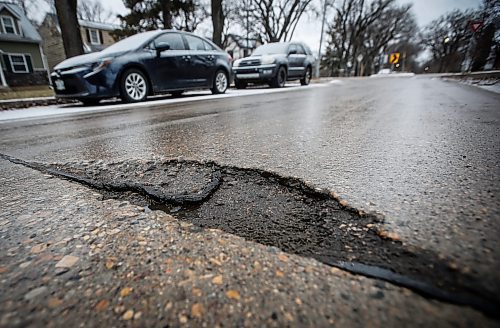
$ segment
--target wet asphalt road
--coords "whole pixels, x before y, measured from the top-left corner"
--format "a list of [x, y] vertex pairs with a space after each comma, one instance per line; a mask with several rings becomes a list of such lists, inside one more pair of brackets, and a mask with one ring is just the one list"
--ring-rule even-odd
[[102, 159], [112, 161], [134, 158], [177, 157], [199, 160], [212, 160], [221, 164], [262, 169], [300, 178], [316, 186], [333, 191], [355, 208], [384, 214], [386, 227], [400, 238], [405, 245], [421, 247], [430, 250], [452, 267], [471, 274], [492, 290], [500, 291], [500, 255], [498, 251], [499, 221], [500, 95], [462, 85], [424, 77], [409, 78], [347, 79], [334, 83], [303, 88], [288, 88], [281, 92], [158, 106], [134, 108], [0, 123], [0, 152], [24, 159], [45, 162], [60, 162]]

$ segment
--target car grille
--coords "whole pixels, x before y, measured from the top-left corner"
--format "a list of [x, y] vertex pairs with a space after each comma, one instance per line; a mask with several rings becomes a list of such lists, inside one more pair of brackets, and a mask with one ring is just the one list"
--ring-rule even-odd
[[243, 74], [254, 73], [258, 73], [259, 71], [259, 69], [257, 68], [242, 68], [244, 69], [239, 69], [237, 70], [237, 74]]
[[[58, 78], [63, 80], [65, 85], [65, 90], [60, 90], [56, 89], [55, 82], [53, 82], [53, 86], [56, 93], [58, 94], [65, 95], [78, 94], [83, 93], [87, 91], [81, 79], [75, 76], [63, 76], [62, 78]], [[59, 79], [54, 77], [53, 77], [53, 79]]]
[[240, 64], [239, 66], [241, 67], [256, 66], [260, 65], [260, 60], [258, 59], [253, 59], [251, 60], [243, 60]]

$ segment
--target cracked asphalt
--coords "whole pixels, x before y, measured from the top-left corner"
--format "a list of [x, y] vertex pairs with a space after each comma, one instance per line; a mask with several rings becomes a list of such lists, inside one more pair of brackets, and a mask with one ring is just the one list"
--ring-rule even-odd
[[[452, 269], [467, 273], [493, 294], [499, 290], [498, 220], [499, 216], [499, 96], [485, 91], [436, 79], [417, 77], [393, 79], [346, 79], [334, 84], [292, 89], [282, 92], [168, 105], [145, 107], [6, 122], [0, 125], [0, 152], [23, 159], [49, 163], [94, 160], [116, 161], [129, 159], [186, 158], [240, 167], [256, 168], [302, 179], [309, 184], [329, 190], [345, 204], [361, 210], [380, 213], [384, 218], [384, 228], [404, 245], [431, 251]], [[58, 327], [67, 320], [142, 325], [151, 326], [192, 324], [223, 325], [256, 325], [363, 326], [367, 324], [395, 326], [402, 321], [412, 325], [484, 326], [498, 323], [475, 310], [423, 298], [405, 289], [331, 268], [308, 258], [288, 254], [212, 229], [195, 229], [173, 217], [115, 200], [102, 201], [96, 192], [74, 183], [46, 177], [41, 173], [2, 161], [2, 212], [0, 221], [2, 252], [0, 265], [1, 293], [1, 324], [24, 326], [41, 322]], [[142, 219], [133, 224], [116, 219], [122, 210], [133, 211]], [[167, 290], [185, 279], [195, 283], [159, 296], [152, 291]], [[155, 253], [149, 257], [154, 268], [145, 274], [141, 265], [148, 248]], [[163, 230], [175, 225], [187, 230], [171, 236]], [[262, 276], [254, 272], [255, 261], [265, 268], [268, 275]], [[216, 238], [231, 238], [233, 246], [217, 245]], [[137, 239], [148, 226], [155, 238]], [[177, 259], [179, 248], [189, 254], [187, 262]], [[149, 242], [162, 241], [167, 237], [172, 244], [147, 246]], [[72, 289], [73, 306], [65, 307], [67, 294]], [[231, 259], [225, 262], [217, 258], [219, 251]], [[137, 249], [124, 246], [133, 241], [139, 243]], [[97, 223], [106, 227], [92, 235]], [[169, 259], [176, 270], [162, 266]], [[214, 263], [222, 263], [220, 270], [213, 273]], [[128, 273], [132, 286], [123, 285]], [[128, 294], [133, 294], [134, 303], [129, 303]], [[138, 271], [140, 278], [132, 279]]]

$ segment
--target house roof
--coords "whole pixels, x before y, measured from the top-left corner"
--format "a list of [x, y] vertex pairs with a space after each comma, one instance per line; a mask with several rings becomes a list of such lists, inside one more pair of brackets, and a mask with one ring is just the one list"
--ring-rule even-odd
[[[82, 27], [97, 29], [110, 31], [121, 28], [121, 26], [117, 24], [107, 23], [95, 22], [87, 20], [79, 19], [78, 20], [79, 26]], [[50, 24], [55, 24], [59, 30], [59, 23], [57, 15], [54, 13], [47, 13], [44, 22], [46, 22]]]
[[103, 30], [107, 30], [109, 31], [122, 28], [119, 26], [121, 25], [106, 23], [102, 23], [79, 19], [78, 21], [80, 26], [90, 28]]
[[31, 43], [40, 43], [42, 40], [39, 34], [36, 29], [26, 16], [23, 11], [18, 5], [11, 3], [0, 2], [0, 12], [5, 9], [12, 13], [12, 15], [18, 18], [23, 35], [11, 34], [0, 33], [0, 41], [28, 42]]

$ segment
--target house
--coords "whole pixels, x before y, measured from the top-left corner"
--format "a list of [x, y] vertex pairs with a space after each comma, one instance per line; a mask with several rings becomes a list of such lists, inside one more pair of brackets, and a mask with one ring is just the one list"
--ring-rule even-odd
[[41, 44], [42, 40], [36, 29], [25, 15], [23, 11], [18, 5], [10, 3], [0, 2], [0, 62], [1, 66], [0, 73], [0, 85], [3, 87], [11, 87], [48, 84], [48, 67], [46, 63]]
[[226, 41], [227, 46], [225, 47], [225, 51], [229, 53], [233, 58], [234, 60], [245, 57], [249, 56], [258, 46], [262, 45], [262, 41], [258, 39], [252, 38], [245, 38], [245, 37], [233, 34], [228, 34]]
[[[38, 30], [44, 41], [43, 45], [43, 49], [47, 57], [49, 69], [52, 70], [55, 65], [66, 59], [60, 28], [56, 14], [52, 13], [48, 13], [45, 17]], [[79, 19], [81, 37], [83, 42], [84, 52], [87, 53], [94, 52], [102, 50], [115, 42], [110, 32], [121, 27], [119, 25], [104, 23], [93, 22]]]

